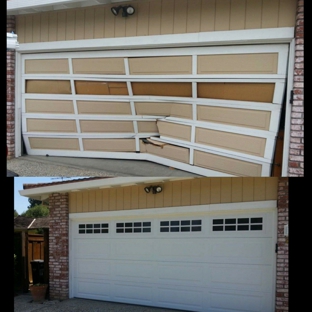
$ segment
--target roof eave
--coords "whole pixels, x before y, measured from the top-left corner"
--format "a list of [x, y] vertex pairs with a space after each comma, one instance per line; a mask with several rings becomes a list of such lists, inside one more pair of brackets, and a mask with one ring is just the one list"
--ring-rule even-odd
[[178, 177], [117, 177], [108, 179], [106, 178], [88, 181], [68, 183], [54, 185], [50, 185], [39, 187], [22, 190], [19, 191], [20, 195], [23, 196], [39, 200], [43, 200], [49, 197], [50, 194], [55, 193], [62, 193], [80, 191], [92, 189], [97, 189], [108, 188], [112, 187], [125, 186], [149, 183], [160, 183], [173, 180], [177, 180], [194, 179], [194, 177], [188, 177], [184, 178]]

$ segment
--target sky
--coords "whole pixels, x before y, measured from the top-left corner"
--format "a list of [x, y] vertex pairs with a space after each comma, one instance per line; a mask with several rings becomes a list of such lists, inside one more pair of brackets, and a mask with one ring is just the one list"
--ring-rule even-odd
[[20, 190], [23, 190], [23, 184], [27, 184], [46, 183], [57, 182], [59, 181], [72, 179], [79, 178], [84, 178], [82, 177], [72, 177], [68, 178], [54, 177], [14, 177], [14, 208], [18, 213], [19, 215], [24, 212], [28, 209], [29, 202], [28, 201], [28, 197], [22, 196], [19, 193]]

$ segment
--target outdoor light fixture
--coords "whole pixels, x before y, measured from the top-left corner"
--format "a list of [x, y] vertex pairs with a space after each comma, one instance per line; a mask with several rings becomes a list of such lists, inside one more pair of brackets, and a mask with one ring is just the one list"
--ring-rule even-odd
[[162, 191], [162, 187], [160, 186], [148, 186], [150, 187], [145, 187], [144, 189], [146, 193], [150, 193], [152, 191], [153, 194], [160, 193]]
[[17, 40], [17, 35], [12, 32], [13, 33], [7, 33], [7, 49], [14, 49], [14, 50], [19, 47], [19, 44]]
[[133, 15], [135, 11], [134, 7], [130, 6], [131, 5], [127, 6], [121, 6], [121, 5], [117, 7], [112, 7], [111, 10], [114, 15], [117, 16], [121, 8], [122, 10], [122, 15], [123, 17], [127, 17], [129, 15]]

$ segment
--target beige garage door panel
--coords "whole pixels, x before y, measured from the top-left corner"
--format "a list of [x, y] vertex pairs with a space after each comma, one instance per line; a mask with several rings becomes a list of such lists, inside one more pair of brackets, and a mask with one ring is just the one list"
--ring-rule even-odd
[[231, 133], [213, 130], [201, 128], [196, 128], [196, 133], [195, 142], [201, 144], [227, 149], [243, 153], [245, 153], [261, 157], [263, 157], [265, 151], [266, 139], [262, 138]]
[[134, 132], [133, 122], [131, 121], [113, 121], [91, 120], [80, 120], [80, 124], [81, 132], [86, 133], [90, 132], [103, 133], [121, 133]]
[[194, 165], [206, 168], [231, 174], [241, 176], [253, 176], [251, 177], [261, 176], [262, 165], [253, 163], [246, 162], [241, 160], [233, 159], [226, 157], [207, 153], [199, 151], [194, 151]]
[[125, 82], [110, 82], [88, 81], [81, 81], [77, 80], [76, 82], [75, 80], [75, 86], [76, 94], [95, 95], [128, 95], [128, 91], [127, 86]]
[[198, 83], [197, 86], [198, 98], [206, 98], [221, 99], [242, 101], [263, 102], [272, 103], [273, 99], [275, 84], [273, 83]]
[[224, 124], [246, 127], [259, 129], [262, 130], [269, 130], [270, 126], [270, 122], [271, 112], [269, 111], [251, 110], [245, 109], [217, 107], [209, 106], [197, 105], [197, 120], [201, 121], [214, 122]]
[[153, 133], [158, 132], [158, 129], [156, 121], [139, 121], [137, 122], [138, 128], [138, 132], [141, 133], [147, 133], [151, 132]]
[[100, 139], [82, 139], [83, 143], [84, 150], [87, 151], [97, 151], [116, 152], [136, 152], [135, 139], [102, 139], [98, 138]]
[[27, 131], [30, 132], [68, 132], [73, 133], [77, 132], [76, 124], [75, 120], [69, 120], [47, 119], [34, 119], [28, 118], [27, 121]]
[[161, 146], [157, 146], [153, 144], [146, 144], [141, 141], [143, 140], [140, 140], [140, 151], [146, 153], [166, 158], [185, 163], [189, 163], [189, 149], [169, 144], [165, 144]]
[[188, 97], [192, 97], [192, 84], [188, 82], [136, 82], [132, 82], [132, 87], [133, 95], [143, 95], [166, 96]]
[[77, 106], [79, 115], [80, 114], [102, 114], [123, 115], [127, 115], [131, 114], [131, 112], [130, 103], [124, 102], [116, 102], [84, 101], [77, 101]]
[[25, 61], [25, 73], [28, 74], [69, 74], [69, 66], [68, 59], [48, 59], [40, 60], [30, 59]]
[[33, 93], [54, 94], [71, 94], [71, 90], [70, 81], [68, 80], [26, 80], [26, 93]]
[[170, 116], [173, 117], [189, 119], [192, 119], [192, 105], [188, 104], [183, 104], [174, 103], [172, 106]]
[[170, 123], [162, 121], [158, 121], [157, 124], [160, 135], [175, 138], [181, 140], [190, 141], [191, 139], [191, 126], [179, 124]]
[[72, 60], [73, 66], [73, 74], [104, 74], [121, 75], [125, 75], [124, 58], [92, 58], [88, 59], [84, 58], [78, 59], [80, 58], [76, 58]]
[[147, 115], [166, 116], [170, 116], [172, 103], [167, 103], [147, 102], [134, 102], [135, 106], [136, 114], [139, 115]]
[[198, 74], [277, 74], [278, 57], [277, 53], [262, 53], [257, 54], [241, 54], [219, 55], [198, 55], [198, 68], [197, 70]]
[[162, 74], [171, 75], [192, 74], [192, 56], [171, 56], [167, 57], [165, 56], [163, 57], [147, 57], [129, 58], [129, 66], [130, 74], [137, 75], [155, 75]]
[[73, 101], [53, 100], [48, 100], [26, 99], [25, 102], [25, 112], [28, 113], [43, 113], [62, 114], [74, 114], [74, 112]]
[[78, 139], [74, 138], [45, 138], [31, 137], [29, 138], [30, 148], [34, 149], [38, 149], [65, 150], [79, 150], [79, 143]]

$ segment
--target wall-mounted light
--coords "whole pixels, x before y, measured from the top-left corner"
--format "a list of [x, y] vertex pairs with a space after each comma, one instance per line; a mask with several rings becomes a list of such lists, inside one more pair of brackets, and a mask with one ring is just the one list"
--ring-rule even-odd
[[153, 194], [156, 194], [161, 192], [162, 191], [162, 187], [160, 186], [148, 186], [150, 187], [145, 187], [144, 189], [146, 193], [150, 193], [152, 191]]
[[111, 10], [114, 15], [117, 16], [121, 8], [122, 10], [122, 15], [123, 17], [127, 17], [129, 15], [133, 15], [135, 11], [134, 7], [130, 6], [131, 5], [125, 6], [121, 6], [121, 5], [117, 7], [112, 7]]

